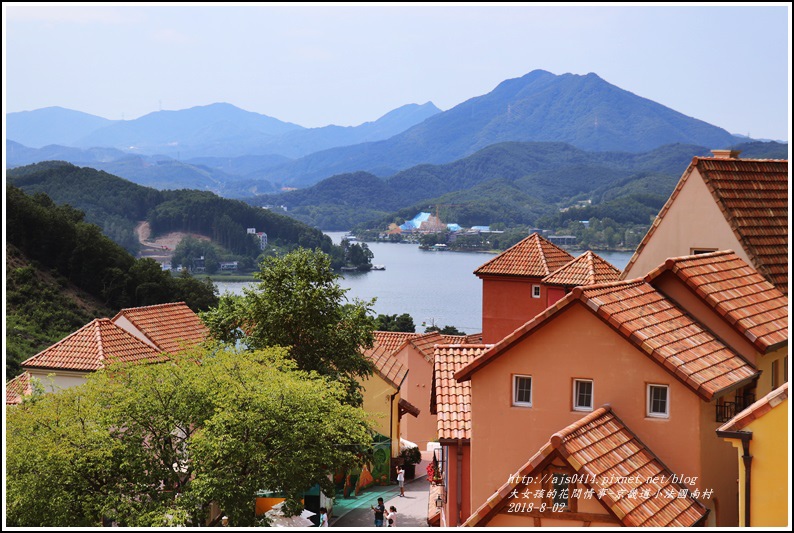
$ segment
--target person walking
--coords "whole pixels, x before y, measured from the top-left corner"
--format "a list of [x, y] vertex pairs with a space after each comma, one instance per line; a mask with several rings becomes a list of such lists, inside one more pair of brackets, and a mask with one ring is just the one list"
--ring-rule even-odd
[[370, 506], [374, 513], [374, 517], [375, 527], [383, 527], [384, 519], [384, 514], [386, 510], [384, 505], [383, 498], [380, 496], [377, 500], [377, 506]]
[[405, 472], [402, 466], [400, 465], [396, 466], [397, 472], [397, 481], [399, 485], [400, 491], [400, 497], [404, 497], [404, 478]]
[[387, 527], [397, 527], [397, 511], [395, 506], [390, 506], [389, 510], [385, 515], [387, 522]]
[[329, 520], [327, 510], [325, 507], [321, 507], [320, 510], [320, 515], [318, 527], [329, 527]]

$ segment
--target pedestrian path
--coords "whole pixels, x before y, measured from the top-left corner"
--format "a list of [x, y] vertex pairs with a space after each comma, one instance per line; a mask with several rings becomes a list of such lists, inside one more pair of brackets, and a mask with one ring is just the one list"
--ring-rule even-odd
[[417, 478], [405, 482], [405, 497], [399, 497], [400, 491], [398, 485], [380, 486], [374, 486], [363, 491], [356, 497], [336, 499], [330, 523], [330, 527], [374, 527], [374, 514], [370, 507], [377, 504], [378, 497], [382, 497], [387, 510], [392, 505], [396, 507], [398, 519], [398, 527], [427, 527], [427, 505], [429, 484], [425, 475], [426, 462], [422, 462], [416, 466]]

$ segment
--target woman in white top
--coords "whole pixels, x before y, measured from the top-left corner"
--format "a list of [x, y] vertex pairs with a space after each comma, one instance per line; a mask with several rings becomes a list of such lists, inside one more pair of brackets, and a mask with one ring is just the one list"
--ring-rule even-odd
[[321, 507], [320, 510], [320, 516], [319, 523], [318, 527], [329, 527], [329, 523], [327, 511], [325, 507]]
[[397, 527], [397, 512], [395, 506], [390, 506], [389, 511], [385, 514], [385, 518], [387, 522], [387, 527]]

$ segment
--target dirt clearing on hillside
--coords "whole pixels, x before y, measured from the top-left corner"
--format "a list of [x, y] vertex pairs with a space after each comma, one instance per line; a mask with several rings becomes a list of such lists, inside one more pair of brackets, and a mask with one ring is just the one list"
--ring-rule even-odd
[[175, 248], [184, 237], [188, 236], [207, 241], [212, 240], [208, 237], [200, 234], [183, 232], [171, 232], [155, 238], [151, 238], [151, 229], [148, 222], [142, 221], [136, 227], [136, 233], [141, 246], [139, 257], [144, 258], [151, 258], [161, 263], [166, 262], [170, 262]]

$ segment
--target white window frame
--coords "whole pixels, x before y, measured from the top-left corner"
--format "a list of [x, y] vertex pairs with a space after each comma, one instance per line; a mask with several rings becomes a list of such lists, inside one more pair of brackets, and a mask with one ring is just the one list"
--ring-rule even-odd
[[[592, 379], [585, 379], [575, 378], [573, 386], [573, 403], [572, 403], [574, 411], [587, 411], [585, 412], [593, 411], [594, 399], [594, 383]], [[585, 406], [577, 405], [579, 394], [578, 387], [579, 383], [589, 383], [591, 387], [590, 394], [590, 406]]]
[[532, 298], [541, 298], [541, 286], [539, 285], [532, 285], [532, 290], [531, 294]]
[[[519, 407], [532, 407], [533, 403], [532, 398], [533, 400], [534, 388], [533, 379], [531, 375], [513, 375], [512, 400], [512, 405]], [[519, 401], [517, 399], [518, 382], [519, 378], [525, 378], [530, 380], [530, 397], [529, 402], [525, 402]]]
[[[669, 418], [670, 406], [670, 389], [669, 385], [652, 383], [648, 383], [646, 386], [646, 416], [654, 418]], [[666, 390], [665, 403], [665, 413], [655, 412], [651, 411], [652, 403], [652, 396], [651, 394], [652, 388], [662, 388]]]

